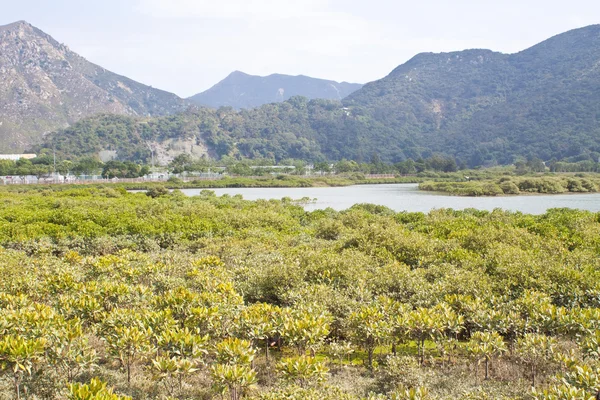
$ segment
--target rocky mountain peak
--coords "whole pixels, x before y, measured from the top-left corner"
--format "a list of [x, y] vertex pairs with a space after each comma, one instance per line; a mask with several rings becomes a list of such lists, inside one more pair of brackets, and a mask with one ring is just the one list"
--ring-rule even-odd
[[28, 30], [32, 31], [33, 30], [33, 26], [27, 22], [23, 20], [19, 21], [18, 21], [5, 25], [1, 25], [0, 28], [0, 32], [5, 31], [24, 32], [22, 31]]
[[0, 122], [0, 151], [18, 152], [41, 140], [42, 135], [58, 128], [64, 127], [85, 117], [100, 113], [110, 113], [130, 115], [163, 115], [183, 110], [187, 103], [173, 94], [157, 90], [106, 70], [86, 60], [39, 29], [23, 20], [0, 27]]

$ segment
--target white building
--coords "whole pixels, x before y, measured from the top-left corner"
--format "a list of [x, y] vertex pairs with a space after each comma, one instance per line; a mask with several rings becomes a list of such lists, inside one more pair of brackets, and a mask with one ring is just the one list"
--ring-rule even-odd
[[27, 159], [32, 159], [36, 157], [36, 154], [0, 154], [0, 160], [9, 160], [16, 161], [22, 158]]

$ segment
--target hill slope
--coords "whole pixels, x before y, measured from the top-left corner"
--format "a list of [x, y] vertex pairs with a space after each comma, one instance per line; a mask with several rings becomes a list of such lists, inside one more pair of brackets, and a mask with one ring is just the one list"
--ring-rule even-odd
[[152, 88], [106, 70], [86, 60], [38, 29], [25, 22], [21, 21], [0, 27], [0, 152], [18, 152], [34, 143], [39, 142], [42, 134], [70, 124], [83, 118], [100, 112], [131, 115], [162, 115], [183, 110], [186, 102], [173, 94]]
[[[512, 163], [517, 157], [538, 157], [542, 159], [597, 160], [600, 156], [600, 24], [561, 34], [522, 52], [510, 55], [484, 50], [470, 50], [443, 54], [422, 53], [398, 67], [383, 79], [367, 84], [341, 101], [293, 97], [286, 101], [237, 112], [231, 109], [209, 110], [201, 109], [163, 119], [135, 122], [165, 127], [143, 131], [159, 142], [168, 138], [195, 139], [211, 156], [240, 155], [248, 157], [335, 159], [345, 158], [366, 161], [376, 154], [383, 160], [393, 162], [409, 158], [427, 157], [436, 152], [452, 156], [471, 166]], [[117, 148], [107, 138], [111, 130], [85, 130], [86, 135], [97, 136], [95, 151]], [[76, 128], [56, 133], [52, 139], [69, 155], [69, 137], [83, 133]], [[118, 151], [120, 158], [135, 153], [130, 148]]]
[[216, 108], [223, 106], [230, 106], [237, 110], [257, 107], [267, 103], [280, 102], [295, 96], [303, 96], [311, 99], [318, 98], [340, 100], [356, 90], [360, 89], [363, 85], [344, 82], [340, 83], [333, 81], [318, 79], [305, 76], [294, 76], [275, 74], [264, 77], [249, 75], [239, 71], [235, 71], [211, 88], [206, 91], [190, 97], [189, 100], [201, 106], [206, 106]]
[[508, 55], [482, 50], [470, 50], [454, 53], [420, 54], [382, 79], [368, 84], [344, 100], [346, 106], [358, 109], [382, 125], [378, 133], [362, 132], [356, 142], [367, 143], [369, 152], [387, 148], [387, 158], [395, 158], [394, 154], [407, 155], [407, 149], [421, 148], [425, 151], [441, 151], [457, 156], [475, 165], [511, 162], [515, 156], [535, 156], [545, 159], [582, 156], [598, 159], [600, 153], [600, 25], [595, 25], [558, 35], [517, 54]]

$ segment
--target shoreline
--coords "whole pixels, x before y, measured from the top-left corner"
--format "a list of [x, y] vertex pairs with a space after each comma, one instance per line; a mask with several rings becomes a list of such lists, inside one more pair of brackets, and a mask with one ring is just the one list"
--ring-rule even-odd
[[366, 177], [359, 175], [327, 176], [306, 177], [290, 175], [260, 178], [230, 177], [211, 180], [169, 181], [113, 182], [109, 181], [27, 184], [16, 184], [0, 185], [0, 191], [40, 191], [44, 190], [59, 191], [81, 188], [112, 188], [118, 190], [143, 191], [161, 187], [171, 190], [184, 189], [197, 189], [202, 190], [248, 188], [266, 189], [271, 188], [327, 188], [372, 185], [397, 184], [418, 184], [417, 190], [425, 194], [456, 197], [474, 197], [472, 198], [535, 196], [567, 194], [571, 195], [600, 193], [600, 179], [595, 177], [578, 178], [565, 174], [566, 175], [544, 176], [513, 177], [503, 180], [491, 179], [475, 180], [466, 182], [454, 180], [450, 177], [403, 176], [391, 177]]
[[423, 178], [409, 177], [387, 178], [367, 178], [363, 179], [351, 177], [319, 177], [311, 178], [297, 177], [283, 178], [285, 179], [270, 178], [264, 179], [230, 178], [215, 180], [200, 180], [184, 182], [163, 181], [141, 182], [79, 182], [32, 184], [16, 184], [0, 185], [0, 190], [33, 190], [40, 189], [63, 190], [75, 188], [91, 187], [106, 188], [104, 187], [121, 188], [128, 190], [146, 190], [156, 187], [163, 187], [169, 189], [209, 189], [242, 188], [283, 188], [340, 187], [375, 184], [403, 184], [408, 183], [417, 184], [423, 181]]
[[429, 190], [419, 189], [420, 192], [426, 193], [434, 195], [453, 197], [483, 198], [504, 198], [527, 197], [552, 196], [565, 195], [571, 195], [575, 196], [580, 195], [590, 195], [599, 194], [600, 196], [600, 191], [588, 192], [569, 192], [551, 193], [529, 192], [523, 192], [516, 194], [509, 194], [487, 195], [475, 195], [461, 194], [442, 191], [433, 191]]

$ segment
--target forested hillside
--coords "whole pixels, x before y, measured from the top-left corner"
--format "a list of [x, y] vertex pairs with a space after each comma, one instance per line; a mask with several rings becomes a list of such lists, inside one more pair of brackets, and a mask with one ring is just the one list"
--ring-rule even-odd
[[349, 151], [352, 141], [338, 142], [336, 138], [328, 138], [328, 132], [340, 132], [353, 123], [339, 102], [328, 100], [309, 100], [302, 97], [295, 97], [285, 102], [265, 105], [259, 108], [237, 112], [230, 108], [211, 109], [205, 108], [192, 108], [184, 113], [157, 118], [138, 118], [109, 115], [100, 115], [86, 119], [47, 138], [43, 146], [35, 147], [32, 151], [39, 151], [43, 148], [55, 149], [61, 157], [75, 157], [87, 155], [96, 155], [103, 150], [116, 151], [118, 159], [147, 162], [151, 154], [147, 143], [165, 144], [171, 140], [186, 139], [206, 146], [207, 154], [217, 158], [227, 155], [254, 158], [270, 158], [278, 161], [287, 158], [314, 160], [340, 158]]
[[226, 155], [252, 157], [263, 157], [280, 160], [288, 157], [307, 160], [324, 158], [318, 140], [318, 133], [313, 124], [324, 124], [342, 112], [339, 108], [339, 103], [318, 100], [309, 103], [305, 98], [295, 98], [288, 102], [272, 104], [256, 109], [237, 112], [230, 108], [223, 108], [218, 110], [203, 108], [190, 109], [184, 113], [158, 118], [138, 118], [110, 115], [101, 115], [86, 119], [47, 138], [43, 146], [34, 148], [34, 152], [45, 148], [54, 148], [61, 157], [69, 158], [90, 155], [96, 155], [103, 150], [116, 151], [117, 159], [148, 162], [151, 155], [149, 144], [161, 147], [173, 140], [185, 140], [206, 146], [207, 154], [216, 158]]
[[379, 148], [392, 149], [388, 157], [404, 152], [406, 148], [420, 147], [436, 151], [446, 151], [474, 165], [512, 162], [515, 156], [536, 156], [546, 161], [555, 158], [576, 157], [598, 159], [600, 155], [600, 24], [561, 34], [520, 53], [508, 55], [482, 50], [471, 50], [454, 53], [418, 55], [381, 80], [368, 84], [343, 101], [346, 106], [356, 106], [387, 129], [379, 137], [375, 137], [368, 131], [361, 132], [361, 142], [370, 144], [372, 150]]
[[[309, 100], [296, 96], [286, 101], [237, 112], [231, 108], [215, 110], [197, 109], [175, 116], [151, 120], [141, 119], [129, 126], [107, 131], [96, 131], [89, 126], [112, 124], [110, 116], [98, 117], [48, 137], [45, 147], [57, 146], [66, 154], [87, 154], [104, 149], [119, 150], [119, 158], [143, 157], [144, 149], [138, 137], [155, 140], [163, 138], [190, 137], [206, 147], [206, 154], [218, 157], [225, 155], [282, 159], [290, 158], [339, 160], [343, 158], [363, 161], [375, 158], [390, 162], [429, 157], [434, 153], [454, 157], [462, 165], [475, 166], [513, 163], [518, 158], [577, 161], [590, 160], [597, 162], [600, 156], [600, 24], [564, 33], [520, 53], [507, 55], [484, 50], [476, 50], [439, 54], [420, 54], [382, 79], [368, 84], [340, 102], [332, 100]], [[72, 140], [83, 135], [86, 141]], [[89, 140], [94, 146], [84, 145]]]

